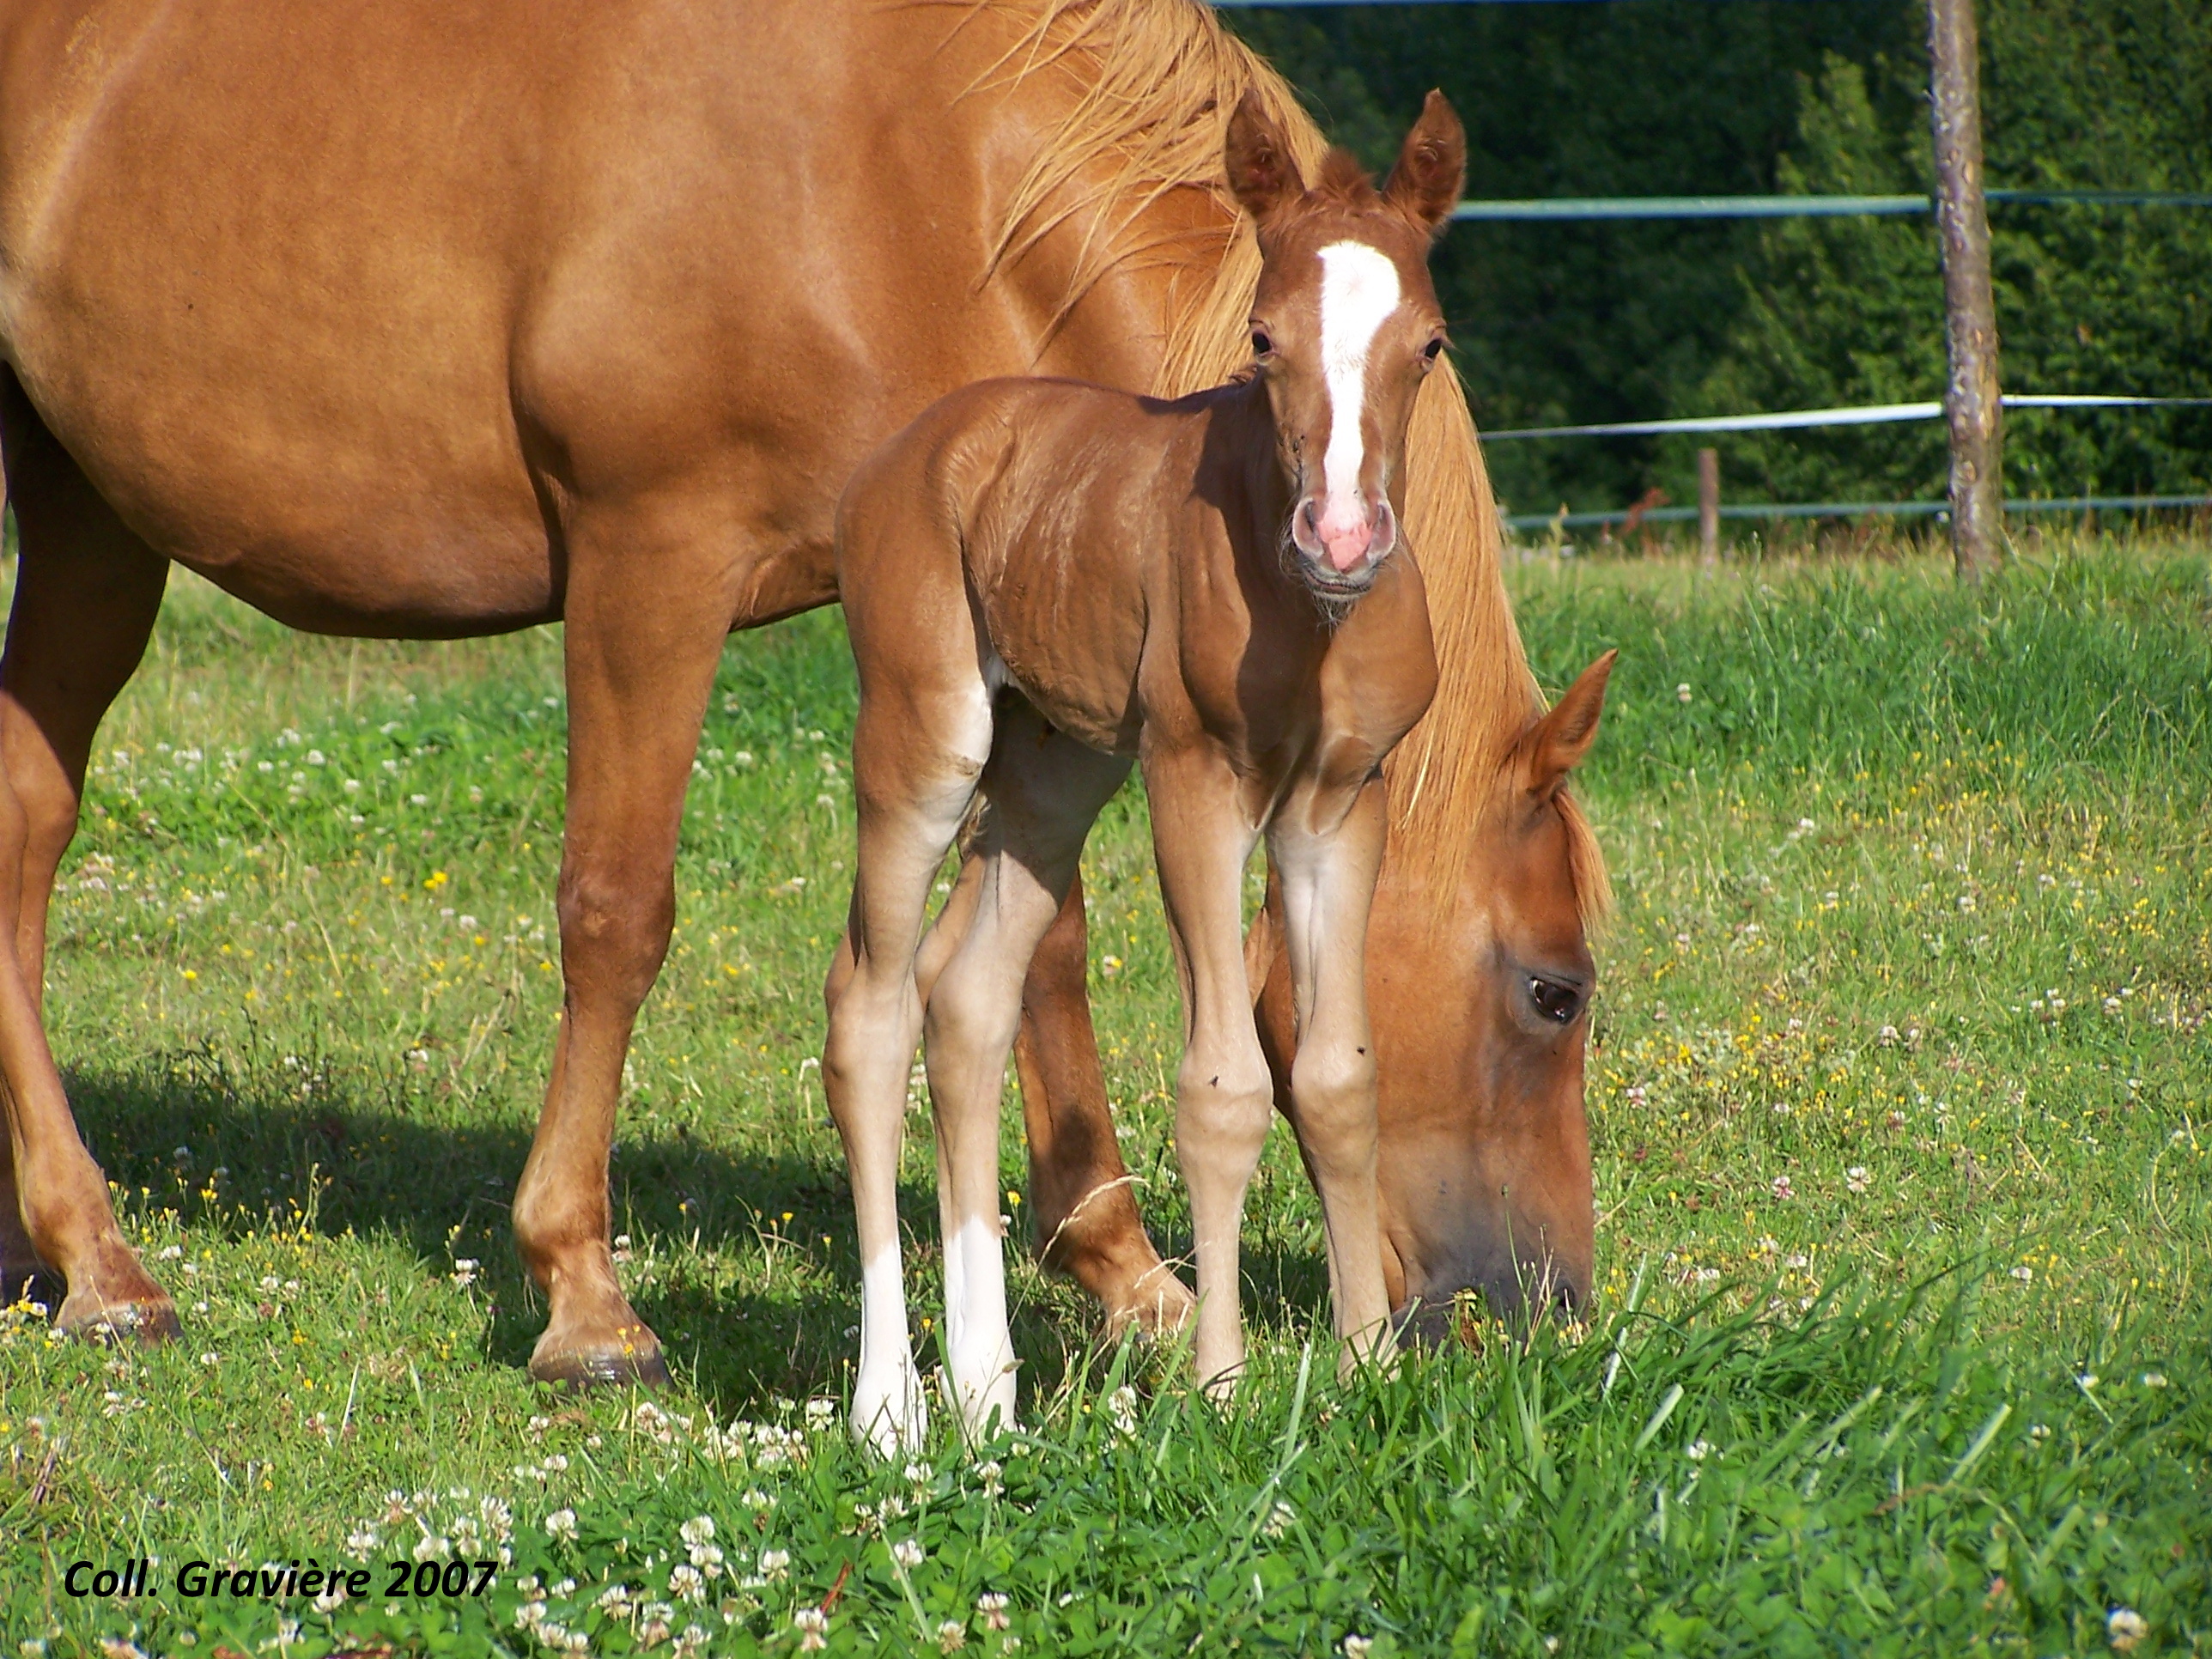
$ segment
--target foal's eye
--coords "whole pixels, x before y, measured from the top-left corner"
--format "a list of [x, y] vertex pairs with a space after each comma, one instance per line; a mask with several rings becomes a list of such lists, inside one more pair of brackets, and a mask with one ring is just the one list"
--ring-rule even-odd
[[1255, 356], [1264, 359], [1273, 355], [1274, 348], [1271, 338], [1267, 333], [1261, 330], [1255, 330], [1251, 336], [1252, 345]]
[[1539, 975], [1530, 975], [1528, 991], [1533, 1005], [1543, 1018], [1564, 1026], [1574, 1018], [1581, 1005], [1581, 994], [1574, 987]]

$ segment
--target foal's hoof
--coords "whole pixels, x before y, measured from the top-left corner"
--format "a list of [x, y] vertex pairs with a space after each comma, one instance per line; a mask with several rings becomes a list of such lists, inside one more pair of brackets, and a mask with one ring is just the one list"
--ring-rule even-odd
[[55, 1328], [63, 1334], [109, 1343], [154, 1346], [180, 1338], [181, 1328], [173, 1302], [165, 1294], [157, 1290], [131, 1298], [104, 1298], [91, 1291], [72, 1292], [63, 1302]]
[[651, 1331], [641, 1324], [621, 1332], [614, 1341], [599, 1343], [555, 1342], [550, 1331], [539, 1341], [527, 1369], [538, 1382], [570, 1388], [624, 1387], [663, 1388], [671, 1382], [660, 1343]]

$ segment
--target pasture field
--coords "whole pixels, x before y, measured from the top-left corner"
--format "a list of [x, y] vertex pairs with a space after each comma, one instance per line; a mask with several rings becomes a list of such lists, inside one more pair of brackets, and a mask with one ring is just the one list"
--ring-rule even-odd
[[[1170, 1357], [1103, 1342], [1081, 1297], [1022, 1265], [1011, 1276], [1025, 1386], [1021, 1432], [885, 1466], [854, 1449], [836, 1414], [856, 1349], [858, 1267], [837, 1147], [819, 1090], [820, 980], [847, 898], [850, 672], [834, 612], [731, 642], [687, 806], [675, 946], [640, 1025], [613, 1165], [626, 1279], [679, 1379], [659, 1398], [538, 1393], [521, 1370], [542, 1316], [515, 1264], [504, 1218], [541, 1092], [558, 991], [552, 921], [564, 730], [557, 631], [437, 647], [301, 639], [179, 578], [146, 666], [107, 724], [55, 910], [48, 1014], [75, 1103], [134, 1239], [179, 1300], [185, 1340], [150, 1354], [55, 1341], [33, 1306], [0, 1317], [0, 1654], [851, 1652], [1870, 1655], [2212, 1652], [2212, 558], [2202, 541], [2049, 537], [1978, 594], [1914, 544], [1832, 559], [1769, 554], [1707, 579], [1680, 560], [1531, 562], [1511, 578], [1534, 660], [1555, 688], [1607, 646], [1623, 649], [1601, 740], [1581, 781], [1615, 874], [1590, 1061], [1600, 1279], [1584, 1323], [1522, 1337], [1469, 1315], [1462, 1345], [1336, 1382], [1316, 1204], [1279, 1132], [1249, 1204], [1254, 1375], [1226, 1410], [1194, 1398]], [[1149, 1220], [1170, 1249], [1188, 1237], [1166, 1135], [1178, 1021], [1139, 793], [1112, 805], [1090, 850], [1093, 987], [1113, 1100]], [[373, 1565], [369, 1590], [340, 1604], [179, 1593], [179, 1568], [309, 1561]], [[938, 1295], [927, 1112], [915, 1115], [903, 1198], [920, 1314]], [[69, 1565], [155, 1557], [144, 1596], [71, 1598]], [[485, 1595], [411, 1594], [417, 1561], [507, 1559]], [[1019, 1117], [1008, 1096], [1008, 1212], [1021, 1232]]]

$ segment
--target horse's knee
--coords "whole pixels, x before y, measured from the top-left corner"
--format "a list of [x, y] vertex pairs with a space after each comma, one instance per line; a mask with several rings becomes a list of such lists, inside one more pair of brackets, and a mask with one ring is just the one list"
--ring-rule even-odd
[[672, 881], [628, 879], [612, 872], [579, 869], [563, 871], [556, 902], [567, 981], [574, 991], [603, 997], [633, 1012], [649, 992], [665, 958], [673, 927], [674, 897]]
[[1217, 1153], [1238, 1164], [1255, 1164], [1273, 1120], [1272, 1080], [1263, 1056], [1254, 1043], [1249, 1048], [1209, 1054], [1194, 1048], [1187, 1053], [1178, 1079], [1178, 1137], [1187, 1162], [1194, 1151]]
[[1310, 1045], [1299, 1050], [1293, 1065], [1291, 1089], [1291, 1103], [1301, 1142], [1310, 1154], [1324, 1165], [1372, 1164], [1376, 1129], [1376, 1069], [1371, 1052], [1346, 1044], [1339, 1046]]
[[1377, 1071], [1371, 1052], [1345, 1045], [1339, 1048], [1310, 1045], [1299, 1050], [1293, 1063], [1291, 1090], [1293, 1105], [1302, 1123], [1310, 1121], [1317, 1129], [1355, 1131], [1374, 1119]]

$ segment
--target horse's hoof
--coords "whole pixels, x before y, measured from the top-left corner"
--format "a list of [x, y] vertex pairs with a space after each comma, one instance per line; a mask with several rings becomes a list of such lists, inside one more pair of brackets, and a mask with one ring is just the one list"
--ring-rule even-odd
[[106, 1300], [90, 1294], [72, 1294], [64, 1300], [55, 1327], [60, 1333], [107, 1343], [153, 1347], [179, 1339], [183, 1332], [173, 1300], [157, 1291], [132, 1299]]
[[572, 1389], [612, 1387], [664, 1388], [670, 1383], [670, 1376], [659, 1343], [651, 1332], [639, 1326], [617, 1344], [583, 1346], [568, 1344], [551, 1345], [542, 1340], [529, 1364], [529, 1373], [537, 1382]]
[[1171, 1269], [1162, 1264], [1129, 1285], [1108, 1308], [1108, 1329], [1115, 1334], [1133, 1325], [1145, 1338], [1154, 1340], [1169, 1339], [1183, 1330], [1196, 1314], [1196, 1298]]

